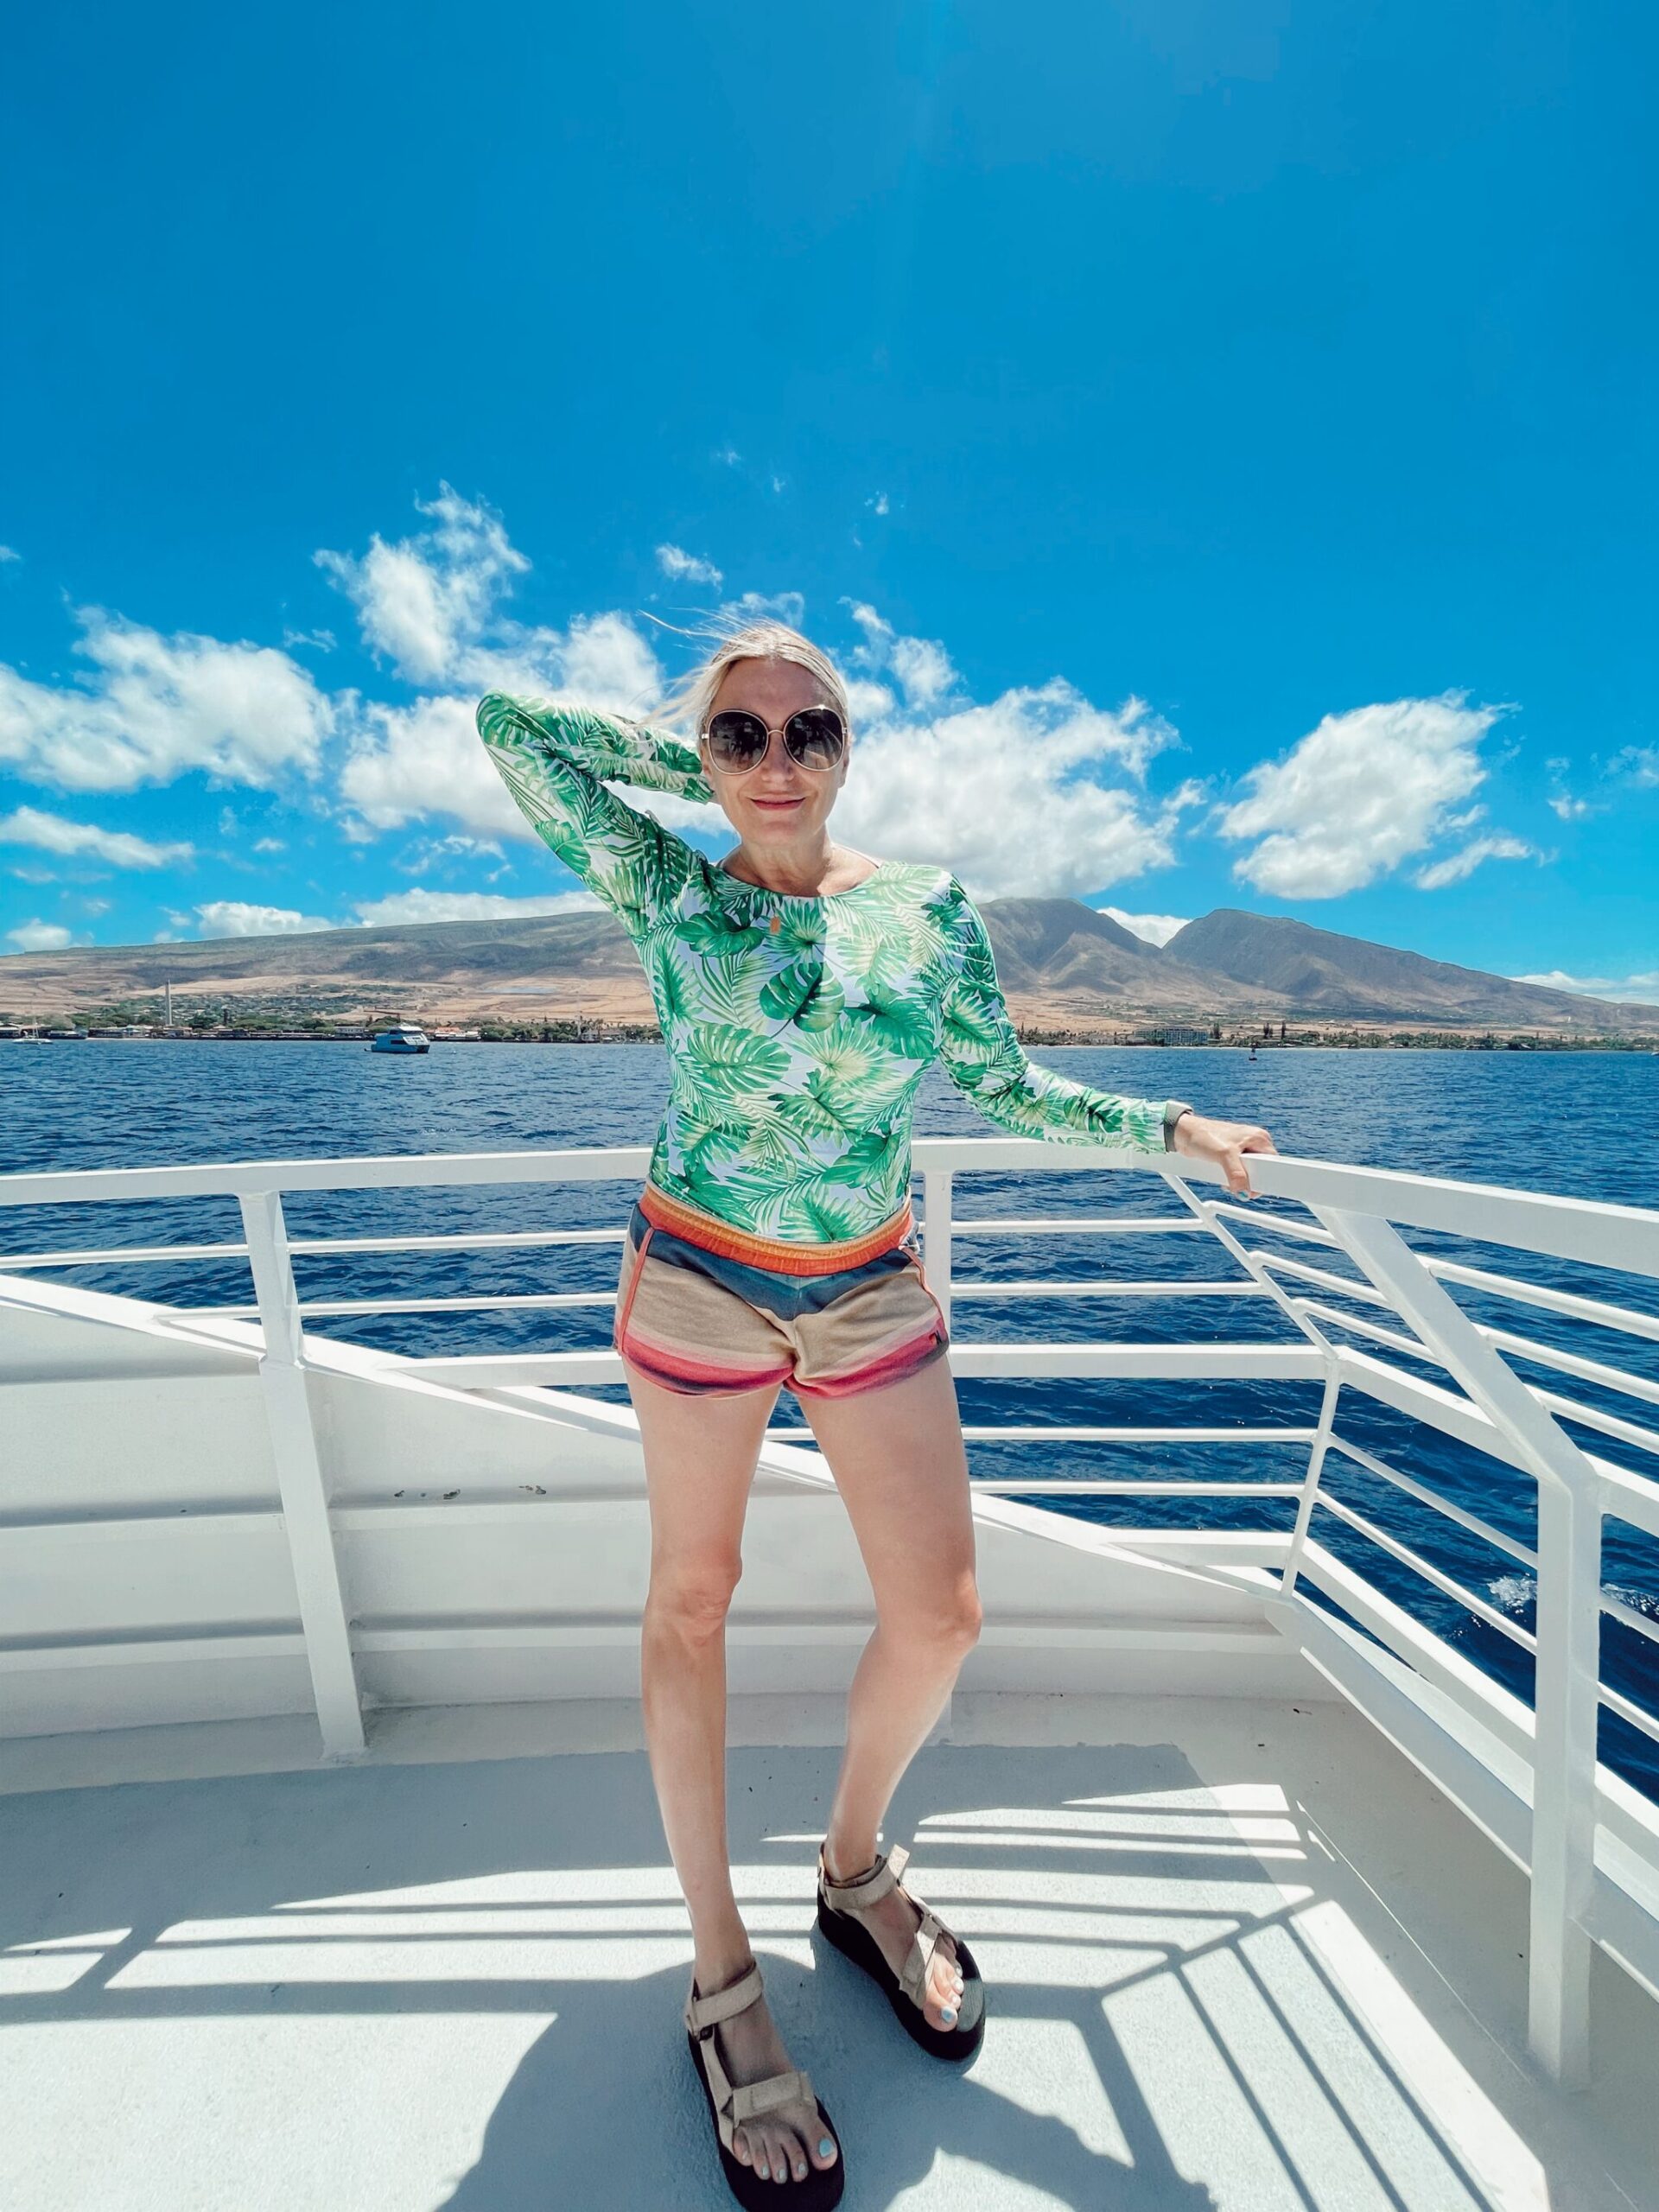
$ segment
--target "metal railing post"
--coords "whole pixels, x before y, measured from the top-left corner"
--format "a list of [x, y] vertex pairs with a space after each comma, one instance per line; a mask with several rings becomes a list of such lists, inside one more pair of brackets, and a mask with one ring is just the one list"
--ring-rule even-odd
[[280, 1195], [276, 1190], [242, 1194], [239, 1202], [264, 1343], [259, 1372], [324, 1756], [344, 1759], [364, 1751], [365, 1740], [340, 1575], [308, 1394], [302, 1324]]
[[1292, 1536], [1281, 1576], [1279, 1595], [1286, 1599], [1293, 1597], [1333, 1427], [1335, 1408], [1340, 1388], [1340, 1377], [1335, 1357], [1332, 1356]]
[[1549, 1413], [1489, 1344], [1395, 1229], [1382, 1219], [1314, 1205], [1313, 1212], [1503, 1435], [1538, 1485], [1538, 1569], [1529, 1967], [1529, 2043], [1535, 2059], [1563, 2088], [1583, 2087], [1588, 2076], [1591, 1941], [1586, 1930], [1595, 1880], [1600, 1603], [1600, 1503], [1596, 1472]]
[[932, 1291], [938, 1300], [948, 1327], [951, 1325], [952, 1212], [952, 1172], [948, 1169], [930, 1169], [923, 1172], [924, 1201], [924, 1263]]
[[1599, 1499], [1593, 1487], [1576, 1484], [1569, 1490], [1540, 1482], [1538, 1492], [1535, 1686], [1535, 1742], [1532, 1830], [1529, 2040], [1535, 2056], [1564, 2087], [1582, 2088], [1588, 2079], [1591, 1939], [1586, 1931], [1594, 1889], [1602, 1535]]

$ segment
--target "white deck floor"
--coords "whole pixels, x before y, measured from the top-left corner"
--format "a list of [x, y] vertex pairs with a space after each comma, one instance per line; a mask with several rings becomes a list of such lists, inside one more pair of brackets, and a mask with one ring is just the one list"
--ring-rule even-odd
[[[853, 2208], [1114, 2208], [1116, 2212], [1421, 2212], [1450, 2207], [1645, 2207], [1659, 2202], [1659, 2011], [1606, 1960], [1596, 1962], [1594, 2089], [1576, 2100], [1546, 2090], [1523, 2061], [1525, 1899], [1522, 1878], [1363, 1721], [1337, 1705], [967, 1697], [906, 1777], [886, 1834], [914, 1842], [912, 1883], [970, 1938], [990, 1984], [991, 2021], [978, 2063], [959, 2075], [912, 2049], [871, 1987], [815, 1936], [811, 1865], [835, 1770], [838, 1700], [735, 1710], [730, 1794], [737, 1887], [784, 2032], [839, 2124]], [[1, 1815], [1, 2200], [11, 2212], [579, 2212], [729, 2206], [678, 2026], [690, 1946], [642, 1754], [634, 1747], [560, 1755], [546, 1748], [615, 1725], [588, 1708], [384, 1717], [368, 1763], [344, 1771], [223, 1771], [304, 1758], [299, 1724], [12, 1745]], [[75, 1782], [195, 1770], [218, 1778]]]

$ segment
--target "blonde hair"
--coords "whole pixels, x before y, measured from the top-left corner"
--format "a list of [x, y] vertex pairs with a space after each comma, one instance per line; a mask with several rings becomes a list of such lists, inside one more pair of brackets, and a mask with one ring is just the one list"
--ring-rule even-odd
[[642, 719], [663, 727], [688, 728], [695, 738], [703, 734], [726, 672], [736, 663], [749, 659], [788, 661], [809, 670], [823, 689], [824, 702], [834, 707], [850, 734], [851, 715], [846, 683], [826, 652], [799, 632], [778, 620], [743, 620], [735, 617], [723, 622], [716, 619], [698, 630], [679, 634], [717, 640], [701, 662], [677, 682]]

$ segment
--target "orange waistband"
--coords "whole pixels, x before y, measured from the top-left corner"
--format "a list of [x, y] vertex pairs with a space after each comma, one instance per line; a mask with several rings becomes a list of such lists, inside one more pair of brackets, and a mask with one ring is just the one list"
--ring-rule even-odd
[[720, 1220], [675, 1198], [648, 1180], [640, 1192], [639, 1204], [649, 1222], [702, 1249], [744, 1264], [778, 1273], [803, 1275], [827, 1274], [856, 1267], [900, 1243], [913, 1225], [909, 1199], [885, 1222], [858, 1237], [806, 1245], [760, 1236]]

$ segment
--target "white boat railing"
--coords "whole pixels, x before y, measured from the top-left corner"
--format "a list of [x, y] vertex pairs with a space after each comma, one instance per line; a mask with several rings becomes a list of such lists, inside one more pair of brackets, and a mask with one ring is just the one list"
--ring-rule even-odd
[[[969, 1443], [1305, 1448], [1295, 1481], [1038, 1476], [975, 1478], [980, 1492], [1021, 1497], [1296, 1499], [1277, 1573], [1243, 1569], [1275, 1624], [1530, 1874], [1529, 2034], [1536, 2057], [1564, 2083], [1586, 2076], [1591, 1945], [1599, 1942], [1651, 1986], [1659, 1986], [1659, 1810], [1597, 1759], [1602, 1710], [1659, 1744], [1659, 1716], [1601, 1677], [1602, 1619], [1659, 1643], [1659, 1624], [1602, 1584], [1603, 1524], [1610, 1517], [1659, 1539], [1659, 1428], [1634, 1414], [1659, 1404], [1659, 1373], [1525, 1333], [1508, 1309], [1531, 1309], [1580, 1330], [1659, 1344], [1659, 1313], [1605, 1295], [1608, 1276], [1659, 1283], [1659, 1212], [1300, 1159], [1255, 1159], [1251, 1174], [1267, 1205], [1228, 1198], [1199, 1166], [1093, 1147], [996, 1137], [917, 1141], [925, 1267], [942, 1307], [1062, 1302], [1075, 1313], [1192, 1300], [1205, 1334], [1135, 1343], [1110, 1337], [998, 1343], [957, 1337], [951, 1364], [962, 1380], [1299, 1383], [1319, 1390], [1317, 1418], [1237, 1425], [968, 1424]], [[0, 1278], [66, 1269], [246, 1262], [252, 1303], [170, 1307], [186, 1323], [258, 1322], [260, 1371], [316, 1707], [328, 1751], [346, 1756], [364, 1744], [350, 1616], [307, 1392], [308, 1323], [407, 1315], [510, 1315], [612, 1306], [609, 1290], [302, 1298], [293, 1262], [396, 1254], [414, 1265], [472, 1251], [504, 1254], [620, 1243], [620, 1227], [289, 1238], [283, 1199], [308, 1193], [639, 1181], [650, 1155], [643, 1147], [28, 1173], [0, 1178], [0, 1208], [229, 1198], [240, 1207], [239, 1240], [41, 1248], [0, 1257]], [[1535, 1544], [1458, 1502], [1346, 1432], [1356, 1403], [1384, 1407], [1535, 1484]], [[1330, 1487], [1335, 1465], [1352, 1467], [1498, 1552], [1536, 1581], [1535, 1629], [1530, 1630]], [[1051, 1236], [1105, 1240], [1113, 1255], [1198, 1236], [1231, 1263], [1233, 1274], [991, 1279], [957, 1275], [957, 1247]], [[1535, 1670], [1529, 1707], [1323, 1541], [1333, 1522], [1527, 1654]], [[1163, 1207], [1033, 1217], [955, 1213], [959, 1176], [1105, 1172], [1134, 1175]], [[399, 1368], [454, 1389], [486, 1392], [621, 1382], [620, 1361], [608, 1351], [495, 1351], [400, 1358]], [[1494, 1268], [1493, 1249], [1594, 1273], [1580, 1288]], [[1255, 1314], [1277, 1333], [1227, 1336], [1233, 1313]], [[1477, 1318], [1454, 1294], [1506, 1315], [1504, 1325]]]

